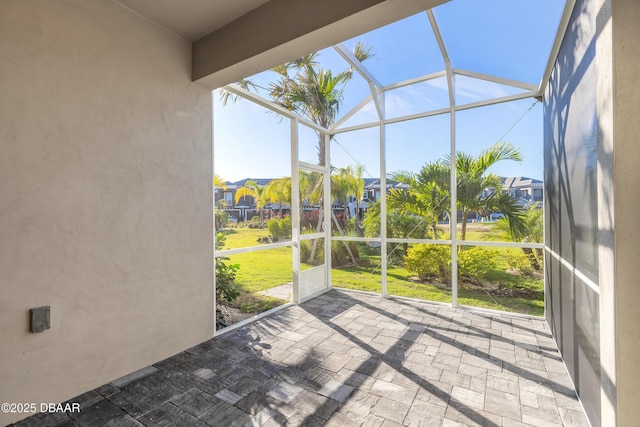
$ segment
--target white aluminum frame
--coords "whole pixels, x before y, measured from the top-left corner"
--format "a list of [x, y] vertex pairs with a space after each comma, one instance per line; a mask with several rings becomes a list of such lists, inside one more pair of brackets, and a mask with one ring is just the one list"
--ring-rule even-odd
[[292, 301], [298, 305], [301, 301], [300, 290], [299, 286], [300, 280], [300, 233], [300, 193], [299, 170], [300, 166], [299, 155], [299, 139], [298, 134], [299, 122], [298, 118], [290, 118], [291, 146], [291, 212], [292, 234], [292, 269], [293, 273], [292, 278]]
[[[456, 112], [523, 99], [539, 97], [544, 94], [551, 70], [557, 57], [561, 42], [576, 1], [566, 1], [543, 77], [538, 85], [456, 68], [452, 66], [443, 38], [439, 30], [436, 17], [431, 9], [425, 11], [445, 64], [444, 70], [384, 86], [377, 79], [342, 43], [333, 47], [353, 69], [367, 81], [371, 93], [357, 105], [335, 122], [331, 129], [326, 129], [304, 118], [234, 84], [225, 86], [225, 90], [262, 106], [291, 120], [291, 135], [292, 213], [298, 220], [293, 222], [292, 241], [244, 248], [216, 251], [214, 257], [288, 246], [292, 246], [293, 279], [294, 285], [293, 302], [301, 302], [298, 286], [300, 267], [299, 242], [305, 240], [324, 238], [325, 261], [327, 289], [331, 289], [331, 241], [380, 242], [382, 286], [381, 295], [387, 298], [387, 243], [430, 243], [450, 246], [452, 255], [451, 261], [452, 297], [451, 306], [458, 307], [457, 246], [484, 246], [493, 247], [549, 249], [542, 243], [479, 241], [462, 241], [457, 238], [457, 215], [451, 215], [449, 240], [388, 238], [386, 222], [387, 206], [385, 196], [380, 199], [381, 233], [379, 238], [331, 236], [330, 155], [330, 141], [333, 135], [379, 126], [381, 194], [386, 194], [386, 125], [444, 114], [450, 114], [450, 155], [453, 163], [456, 155]], [[446, 76], [450, 106], [399, 117], [387, 118], [385, 112], [385, 93], [389, 91]], [[301, 235], [299, 225], [299, 173], [301, 169], [322, 173], [324, 178], [324, 232]], [[519, 89], [521, 93], [459, 105], [455, 101], [455, 75], [469, 77]], [[323, 166], [298, 160], [298, 126], [301, 124], [325, 135], [325, 157], [328, 163]], [[373, 100], [378, 116], [378, 121], [343, 127], [345, 123]], [[457, 212], [457, 184], [456, 169], [452, 164], [450, 177], [451, 199], [451, 212]]]

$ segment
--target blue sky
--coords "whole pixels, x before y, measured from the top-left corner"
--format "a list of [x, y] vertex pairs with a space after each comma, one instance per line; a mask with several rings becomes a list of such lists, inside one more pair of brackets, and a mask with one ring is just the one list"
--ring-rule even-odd
[[[454, 67], [521, 81], [537, 85], [542, 75], [564, 4], [558, 0], [454, 0], [435, 9], [434, 13]], [[226, 180], [235, 181], [245, 178], [264, 178], [290, 175], [290, 121], [245, 100], [223, 106], [215, 95], [214, 110], [214, 171]], [[508, 131], [503, 139], [519, 147], [525, 160], [521, 163], [501, 162], [491, 170], [502, 176], [524, 176], [542, 178], [543, 165], [542, 140], [542, 105], [532, 98], [462, 111], [456, 114], [456, 144], [458, 150], [476, 154], [495, 143]], [[443, 70], [444, 64], [425, 12], [344, 42], [349, 49], [359, 40], [371, 46], [376, 55], [364, 63], [380, 82], [385, 85]], [[425, 163], [442, 157], [450, 151], [450, 122], [448, 114], [425, 118], [386, 126], [386, 148], [387, 172], [406, 170], [416, 171]], [[331, 146], [331, 164], [337, 168], [360, 163], [365, 169], [365, 177], [378, 177], [380, 172], [379, 128], [374, 128], [337, 134]], [[447, 107], [448, 103], [445, 78], [387, 92], [387, 118]], [[522, 90], [459, 76], [456, 80], [456, 103], [461, 104], [516, 93]], [[341, 117], [369, 94], [367, 83], [355, 73], [354, 78], [348, 83], [340, 113]], [[316, 135], [302, 125], [299, 130], [300, 138], [300, 160], [316, 162]], [[347, 63], [330, 47], [322, 51], [319, 58], [322, 67], [337, 71], [348, 68]], [[371, 103], [344, 125], [371, 122], [376, 116]], [[273, 74], [267, 71], [250, 78], [266, 87]]]

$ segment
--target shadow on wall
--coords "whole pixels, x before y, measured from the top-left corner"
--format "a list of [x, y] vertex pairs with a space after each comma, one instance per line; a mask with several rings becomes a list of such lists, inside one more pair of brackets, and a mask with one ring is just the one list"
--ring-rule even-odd
[[[599, 245], [607, 243], [599, 240], [598, 213], [598, 163], [610, 164], [612, 153], [604, 152], [598, 148], [597, 79], [595, 66], [596, 42], [599, 33], [595, 30], [597, 17], [604, 11], [594, 9], [592, 2], [578, 0], [547, 88], [544, 105], [545, 135], [545, 157], [546, 243], [553, 254], [547, 253], [546, 307], [547, 319], [587, 413], [593, 425], [600, 424], [599, 295], [597, 291]], [[591, 287], [578, 275], [567, 267], [565, 262], [581, 273], [595, 286]], [[564, 262], [557, 261], [553, 255], [560, 257]]]

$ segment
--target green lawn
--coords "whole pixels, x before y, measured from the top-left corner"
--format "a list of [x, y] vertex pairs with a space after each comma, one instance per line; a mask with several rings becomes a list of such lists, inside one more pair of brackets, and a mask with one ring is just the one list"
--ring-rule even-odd
[[[486, 222], [488, 223], [473, 223], [469, 222], [467, 225], [466, 240], [471, 241], [480, 241], [491, 240], [488, 235], [490, 234], [494, 227], [494, 223]], [[449, 239], [450, 236], [449, 227], [448, 225], [441, 225], [437, 227], [443, 232], [439, 235], [441, 239]], [[459, 240], [461, 237], [461, 233], [462, 225], [458, 222], [457, 231], [457, 236]]]
[[258, 238], [263, 237], [268, 237], [269, 233], [267, 229], [236, 228], [235, 228], [231, 228], [222, 232], [226, 237], [226, 241], [223, 249], [232, 249], [264, 245], [258, 241]]
[[[240, 264], [236, 281], [243, 292], [234, 305], [246, 312], [261, 312], [282, 304], [283, 301], [260, 295], [256, 292], [291, 282], [292, 278], [291, 257], [291, 248], [287, 247], [234, 255], [229, 257], [231, 263]], [[506, 288], [526, 291], [529, 296], [506, 296], [490, 295], [483, 291], [469, 290], [462, 284], [458, 297], [460, 304], [535, 315], [543, 316], [543, 279], [516, 275], [508, 271], [505, 259], [501, 256], [495, 269], [486, 276], [490, 282], [499, 284]], [[332, 269], [332, 286], [381, 293], [380, 250], [361, 245], [361, 263], [356, 266], [351, 265]], [[434, 301], [451, 302], [451, 292], [447, 285], [415, 282], [408, 271], [402, 267], [389, 265], [387, 273], [387, 288], [388, 294]], [[259, 245], [257, 238], [268, 234], [267, 230], [242, 228], [238, 228], [235, 233], [227, 235], [225, 249]], [[469, 227], [467, 236], [468, 240], [486, 240], [485, 236], [490, 227]], [[498, 249], [504, 253], [521, 249]]]
[[[286, 301], [258, 294], [258, 292], [292, 282], [292, 256], [290, 247], [279, 248], [233, 255], [229, 256], [229, 263], [240, 265], [236, 278], [236, 283], [240, 288], [242, 294], [235, 300], [233, 305], [242, 311], [247, 313], [251, 312], [260, 313], [285, 303]], [[238, 228], [226, 236], [225, 249], [255, 246], [261, 245], [257, 241], [258, 237], [268, 236], [268, 231], [264, 229]]]
[[[482, 291], [465, 289], [466, 285], [462, 282], [458, 294], [458, 300], [460, 304], [478, 307], [542, 316], [544, 312], [544, 287], [542, 279], [517, 275], [507, 271], [507, 265], [503, 255], [508, 251], [515, 251], [520, 249], [500, 249], [500, 254], [496, 268], [488, 273], [487, 278], [491, 283], [498, 284], [508, 289], [525, 290], [531, 297], [495, 296]], [[381, 292], [381, 279], [379, 249], [375, 255], [370, 249], [364, 248], [361, 253], [362, 263], [357, 266], [347, 266], [332, 269], [332, 284], [336, 287], [374, 292]], [[402, 267], [389, 265], [387, 271], [387, 290], [390, 295], [400, 296], [442, 302], [451, 302], [451, 294], [450, 287], [444, 284], [430, 284], [416, 281], [408, 271]]]

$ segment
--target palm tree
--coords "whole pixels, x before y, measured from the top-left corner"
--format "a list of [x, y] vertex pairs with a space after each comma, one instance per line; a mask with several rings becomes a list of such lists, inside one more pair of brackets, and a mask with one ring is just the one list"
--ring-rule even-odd
[[[521, 153], [512, 145], [504, 142], [498, 142], [475, 157], [465, 152], [458, 152], [456, 156], [457, 190], [457, 210], [462, 213], [462, 223], [461, 240], [466, 240], [467, 216], [473, 211], [485, 216], [494, 211], [499, 211], [506, 217], [509, 226], [513, 233], [522, 233], [524, 229], [523, 218], [523, 210], [510, 195], [501, 191], [501, 180], [499, 176], [487, 172], [489, 168], [499, 161], [506, 160], [522, 161]], [[404, 171], [396, 172], [389, 175], [390, 179], [405, 184], [405, 188], [399, 186], [389, 191], [389, 210], [397, 210], [402, 213], [419, 215], [429, 222], [432, 234], [436, 239], [438, 216], [445, 211], [451, 218], [450, 197], [450, 155], [442, 160], [426, 163], [418, 174]]]
[[[317, 172], [301, 170], [299, 172], [299, 185], [300, 195], [299, 199], [300, 207], [300, 224], [302, 227], [304, 212], [304, 203], [305, 201], [312, 205], [318, 205], [322, 202], [323, 188], [323, 183], [321, 175]], [[316, 228], [319, 224], [315, 224]], [[311, 228], [311, 221], [309, 224]]]
[[[318, 52], [314, 52], [297, 59], [275, 67], [270, 70], [277, 74], [277, 81], [271, 83], [268, 89], [269, 95], [275, 103], [306, 118], [314, 123], [327, 129], [334, 124], [342, 102], [346, 83], [353, 77], [353, 67], [334, 74], [333, 71], [320, 68], [317, 60]], [[374, 55], [369, 47], [359, 42], [354, 46], [353, 53], [358, 61], [363, 62]], [[319, 165], [326, 166], [327, 162], [325, 154], [326, 143], [325, 134], [316, 131], [318, 138], [318, 155]], [[246, 79], [238, 82], [240, 86], [248, 90], [259, 88], [256, 84]], [[221, 99], [224, 104], [236, 98], [228, 91], [221, 91]], [[323, 220], [323, 210], [319, 212], [319, 225]], [[311, 259], [315, 256], [315, 240], [311, 253]]]
[[[543, 217], [543, 212], [537, 203], [530, 205], [523, 215], [523, 228], [520, 230], [512, 230], [507, 219], [501, 219], [495, 222], [495, 229], [499, 238], [517, 242], [538, 243], [542, 243], [544, 238]], [[539, 260], [542, 254], [540, 249], [533, 250], [530, 248], [521, 248], [535, 270], [539, 271], [541, 267]]]
[[[220, 176], [216, 174], [214, 174], [213, 182], [214, 194], [214, 199], [215, 197], [215, 193], [217, 193], [218, 189], [219, 188], [223, 190], [226, 190], [227, 186], [225, 180]], [[223, 198], [214, 204], [216, 204], [216, 209], [222, 207], [226, 205], [224, 198]]]
[[[427, 237], [429, 231], [426, 223], [424, 217], [410, 212], [401, 212], [400, 210], [390, 209], [387, 213], [386, 219], [387, 223], [387, 238], [404, 238], [402, 239], [414, 238], [418, 239]], [[365, 234], [368, 237], [375, 237], [380, 235], [380, 200], [369, 205], [363, 223]], [[390, 242], [391, 251], [387, 254], [390, 258], [397, 250], [399, 244]], [[403, 243], [401, 253], [402, 257], [407, 256], [408, 247], [408, 243]]]
[[[496, 163], [504, 160], [523, 161], [520, 151], [511, 144], [500, 141], [482, 152], [476, 157], [464, 152], [458, 152], [456, 156], [457, 190], [457, 208], [462, 214], [462, 224], [461, 241], [466, 239], [467, 217], [471, 212], [475, 212], [486, 217], [491, 211], [499, 211], [505, 216], [513, 233], [519, 233], [524, 232], [523, 215], [523, 210], [510, 195], [501, 191], [501, 178], [493, 173], [487, 173], [488, 169]], [[450, 157], [445, 160], [449, 161]]]
[[213, 184], [214, 188], [219, 188], [226, 189], [226, 183], [224, 179], [220, 176], [216, 174], [214, 174]]
[[282, 218], [283, 204], [286, 203], [291, 204], [291, 198], [292, 200], [291, 192], [291, 177], [283, 177], [276, 179], [272, 180], [265, 188], [266, 196], [270, 202], [275, 203], [275, 202], [279, 203], [279, 217]]
[[263, 209], [267, 202], [267, 200], [265, 188], [267, 187], [257, 184], [254, 180], [249, 180], [245, 182], [244, 186], [240, 188], [236, 191], [235, 198], [235, 203], [238, 204], [243, 197], [252, 197], [260, 216], [261, 221], [263, 221]]
[[365, 186], [365, 182], [362, 177], [363, 169], [362, 165], [357, 165], [354, 170], [352, 183], [353, 187], [353, 194], [355, 201], [355, 213], [356, 223], [360, 225], [360, 201], [364, 194]]
[[320, 203], [323, 191], [322, 178], [318, 172], [300, 170], [299, 173], [300, 203], [302, 207], [305, 200], [312, 205]]
[[430, 227], [433, 239], [437, 238], [438, 231], [437, 227], [438, 219], [443, 212], [450, 213], [450, 164], [442, 160], [425, 164], [417, 174], [405, 171], [394, 172], [389, 175], [389, 179], [405, 185], [390, 189], [388, 196], [389, 211], [396, 211], [402, 214], [418, 215], [426, 220]]
[[[281, 106], [297, 113], [326, 129], [334, 124], [342, 102], [345, 84], [352, 78], [354, 69], [350, 68], [334, 74], [332, 70], [327, 70], [319, 67], [317, 62], [318, 52], [314, 52], [298, 59], [273, 68], [272, 69], [278, 76], [278, 81], [271, 83], [269, 87], [269, 93], [272, 99]], [[370, 48], [359, 42], [354, 48], [353, 53], [358, 61], [362, 62], [373, 56]], [[318, 153], [319, 165], [326, 166], [325, 151], [325, 136], [318, 132]]]
[[352, 167], [348, 166], [349, 167], [336, 169], [336, 174], [331, 175], [331, 183], [332, 197], [343, 203], [344, 209], [344, 225], [346, 230], [348, 222], [347, 223], [348, 213], [348, 204], [351, 197], [354, 197], [357, 201], [364, 191], [364, 181], [361, 177], [361, 167], [358, 167], [355, 172]]
[[[268, 90], [270, 96], [274, 102], [288, 110], [293, 111], [326, 129], [333, 125], [338, 114], [343, 98], [343, 94], [346, 83], [353, 77], [353, 67], [334, 74], [332, 70], [321, 69], [317, 60], [318, 52], [314, 52], [297, 59], [270, 69], [277, 75], [277, 80], [271, 83], [268, 88], [262, 88], [248, 79], [239, 80], [238, 84], [248, 90], [261, 88]], [[354, 46], [353, 53], [358, 61], [362, 62], [374, 56], [369, 47], [359, 42]], [[318, 139], [318, 157], [320, 166], [326, 165], [325, 152], [325, 135], [317, 131]], [[223, 90], [220, 95], [223, 104], [236, 99], [231, 93]]]

